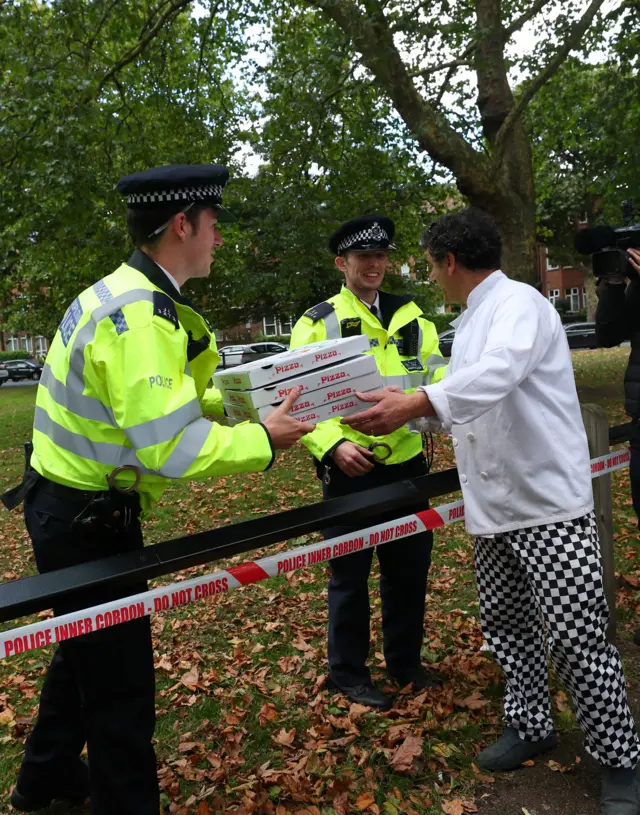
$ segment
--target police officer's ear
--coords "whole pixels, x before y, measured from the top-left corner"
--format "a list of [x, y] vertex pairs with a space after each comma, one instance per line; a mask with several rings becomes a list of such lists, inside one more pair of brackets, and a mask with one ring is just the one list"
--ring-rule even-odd
[[339, 271], [344, 273], [346, 270], [346, 256], [339, 255], [335, 257], [335, 264]]

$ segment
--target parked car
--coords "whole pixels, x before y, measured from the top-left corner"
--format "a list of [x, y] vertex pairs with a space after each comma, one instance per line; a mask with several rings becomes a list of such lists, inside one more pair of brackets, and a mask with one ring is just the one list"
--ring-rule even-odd
[[9, 381], [9, 373], [2, 363], [0, 363], [0, 387], [5, 381]]
[[243, 364], [284, 352], [288, 350], [288, 346], [281, 343], [273, 342], [246, 344], [241, 360], [241, 364]]
[[42, 372], [43, 367], [41, 363], [27, 360], [10, 360], [2, 363], [2, 366], [8, 371], [9, 379], [16, 381], [29, 379], [34, 380], [39, 380]]
[[595, 322], [583, 322], [579, 323], [568, 324], [564, 326], [570, 349], [590, 348], [598, 348], [598, 343], [596, 337]]
[[218, 351], [221, 357], [220, 368], [227, 368], [241, 364], [242, 355], [245, 349], [246, 345], [230, 345], [219, 349]]
[[443, 332], [438, 335], [439, 343], [440, 350], [443, 356], [448, 357], [450, 356], [453, 342], [455, 335], [455, 329], [450, 329]]

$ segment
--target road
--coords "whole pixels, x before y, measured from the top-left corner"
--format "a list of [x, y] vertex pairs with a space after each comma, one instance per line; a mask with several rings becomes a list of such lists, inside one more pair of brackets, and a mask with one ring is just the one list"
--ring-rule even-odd
[[5, 380], [1, 387], [3, 388], [16, 386], [31, 385], [37, 385], [39, 381], [27, 380], [21, 380], [17, 382], [14, 382], [10, 380]]

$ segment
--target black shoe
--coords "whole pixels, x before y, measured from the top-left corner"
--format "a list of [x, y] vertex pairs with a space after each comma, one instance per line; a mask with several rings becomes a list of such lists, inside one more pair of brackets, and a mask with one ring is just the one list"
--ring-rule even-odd
[[417, 669], [407, 674], [395, 674], [389, 672], [391, 677], [403, 688], [411, 684], [414, 691], [418, 692], [430, 688], [440, 687], [442, 682], [421, 665]]
[[21, 812], [36, 812], [50, 806], [54, 800], [63, 800], [74, 806], [81, 805], [90, 795], [89, 783], [88, 766], [83, 760], [82, 764], [83, 770], [79, 770], [78, 777], [60, 789], [50, 791], [35, 789], [31, 791], [25, 790], [19, 790], [18, 785], [13, 789], [10, 799], [11, 804], [14, 809]]
[[364, 683], [353, 686], [342, 686], [331, 680], [332, 686], [353, 701], [360, 704], [365, 705], [386, 711], [392, 707], [393, 701], [392, 697], [386, 695], [376, 688], [370, 683]]
[[520, 737], [519, 731], [511, 727], [506, 727], [502, 736], [497, 742], [484, 749], [476, 759], [476, 764], [482, 769], [494, 772], [506, 771], [516, 769], [525, 761], [529, 760], [542, 753], [546, 752], [557, 745], [557, 737], [553, 732], [545, 738], [536, 742], [525, 740]]
[[601, 815], [638, 815], [640, 811], [640, 786], [636, 769], [618, 768], [607, 767], [603, 766], [602, 771], [601, 800]]

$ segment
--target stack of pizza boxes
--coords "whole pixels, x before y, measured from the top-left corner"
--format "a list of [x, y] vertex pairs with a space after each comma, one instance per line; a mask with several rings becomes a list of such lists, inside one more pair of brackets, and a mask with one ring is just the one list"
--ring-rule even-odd
[[301, 385], [303, 389], [290, 414], [301, 422], [320, 422], [336, 416], [344, 417], [367, 409], [370, 405], [359, 400], [355, 393], [382, 389], [383, 385], [373, 354], [364, 354], [370, 347], [368, 336], [360, 335], [352, 337], [315, 343], [215, 373], [213, 378], [215, 386], [222, 391], [226, 414], [233, 421], [262, 421], [283, 401], [293, 388]]

